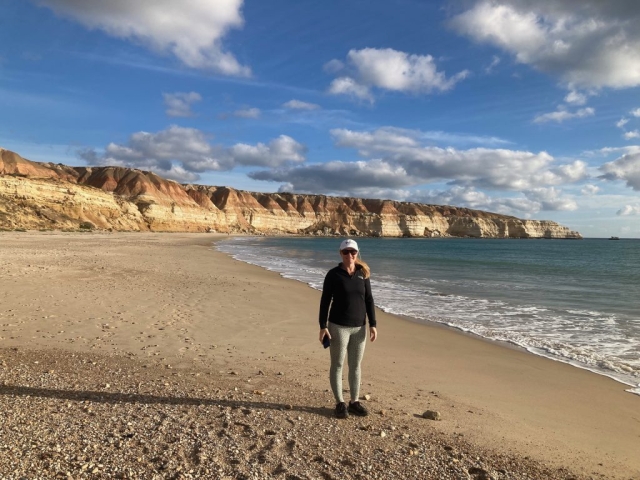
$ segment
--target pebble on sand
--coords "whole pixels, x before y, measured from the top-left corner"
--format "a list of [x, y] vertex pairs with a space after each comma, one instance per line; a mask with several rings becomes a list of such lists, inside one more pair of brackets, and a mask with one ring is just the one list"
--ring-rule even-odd
[[431, 410], [428, 410], [423, 413], [423, 418], [431, 420], [435, 420], [437, 421], [441, 420], [441, 416], [439, 412]]

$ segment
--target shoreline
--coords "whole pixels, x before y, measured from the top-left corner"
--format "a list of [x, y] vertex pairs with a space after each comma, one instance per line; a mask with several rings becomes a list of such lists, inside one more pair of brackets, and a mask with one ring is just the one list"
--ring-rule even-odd
[[417, 319], [411, 316], [387, 312], [383, 309], [379, 309], [389, 315], [420, 325], [426, 325], [432, 328], [442, 328], [447, 329], [459, 334], [468, 336], [472, 338], [494, 344], [500, 347], [510, 349], [570, 366], [612, 380], [617, 383], [626, 386], [636, 388], [637, 392], [631, 389], [624, 390], [632, 395], [640, 396], [640, 387], [617, 378], [610, 374], [604, 372], [598, 371], [570, 360], [565, 360], [542, 353], [538, 353], [511, 341], [494, 339], [480, 335], [474, 332], [465, 330], [460, 327], [453, 325], [430, 320]]
[[[83, 354], [104, 354], [141, 363], [170, 372], [208, 372], [258, 370], [275, 371], [274, 383], [303, 398], [306, 391], [317, 392], [311, 397], [330, 410], [333, 401], [328, 390], [328, 358], [317, 343], [317, 309], [320, 293], [299, 281], [282, 278], [278, 273], [239, 261], [215, 249], [213, 240], [227, 235], [201, 234], [70, 234], [48, 233], [0, 233], [0, 305], [0, 347], [3, 351], [28, 344], [33, 351], [56, 349]], [[464, 435], [464, 440], [518, 458], [528, 457], [556, 468], [565, 467], [580, 474], [617, 478], [640, 477], [640, 459], [636, 458], [640, 427], [637, 413], [640, 399], [624, 391], [621, 384], [606, 377], [471, 334], [441, 324], [425, 325], [379, 311], [380, 339], [374, 344], [368, 344], [363, 366], [362, 394], [371, 394], [371, 407], [395, 412], [420, 430], [433, 430], [451, 439]], [[426, 423], [416, 418], [429, 408], [441, 411], [443, 421]]]
[[[611, 373], [579, 362], [569, 358], [551, 354], [537, 347], [521, 345], [511, 340], [505, 340], [484, 336], [471, 330], [443, 321], [441, 322], [427, 318], [420, 318], [409, 315], [394, 312], [387, 308], [376, 306], [377, 309], [390, 315], [421, 325], [446, 328], [464, 335], [494, 343], [500, 346], [510, 348], [553, 361], [558, 362], [608, 378], [629, 388], [625, 391], [631, 394], [640, 396], [640, 380], [634, 383], [630, 380], [617, 377], [616, 374], [623, 375], [620, 371]], [[277, 274], [284, 279], [293, 279], [316, 291], [322, 291], [307, 281], [292, 277], [288, 277], [277, 269], [262, 265], [238, 258], [237, 254], [221, 251], [216, 246], [216, 251], [223, 253], [233, 259]], [[228, 238], [243, 237], [242, 235], [232, 235]], [[214, 245], [224, 240], [224, 239], [215, 240]], [[290, 236], [280, 236], [285, 239]], [[487, 239], [491, 240], [505, 240], [503, 239]], [[608, 240], [603, 238], [594, 240]], [[309, 236], [298, 236], [304, 238]]]

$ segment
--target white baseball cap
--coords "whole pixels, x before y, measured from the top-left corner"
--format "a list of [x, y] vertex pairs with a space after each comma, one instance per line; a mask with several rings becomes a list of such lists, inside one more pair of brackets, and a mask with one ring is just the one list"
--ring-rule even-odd
[[341, 242], [340, 247], [340, 251], [347, 249], [352, 249], [358, 251], [359, 251], [358, 245], [357, 245], [356, 241], [355, 241], [351, 239], [346, 239]]

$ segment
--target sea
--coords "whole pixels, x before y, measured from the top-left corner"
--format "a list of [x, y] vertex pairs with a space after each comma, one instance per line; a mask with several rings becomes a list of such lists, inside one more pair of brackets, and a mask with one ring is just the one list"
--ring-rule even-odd
[[[384, 311], [408, 317], [419, 323], [439, 323], [488, 339], [512, 344], [532, 353], [607, 376], [628, 386], [627, 391], [640, 395], [640, 239], [533, 240], [446, 238], [357, 238], [361, 255], [371, 268], [371, 282], [375, 304]], [[262, 267], [321, 290], [325, 273], [340, 262], [338, 249], [341, 239], [322, 237], [232, 237], [217, 244], [217, 249], [241, 261]]]

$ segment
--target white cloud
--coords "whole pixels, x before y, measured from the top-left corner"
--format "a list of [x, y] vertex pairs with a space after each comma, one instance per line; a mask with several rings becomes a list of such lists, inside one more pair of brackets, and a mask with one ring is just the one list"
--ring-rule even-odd
[[416, 201], [428, 203], [462, 206], [469, 208], [495, 212], [508, 215], [530, 216], [541, 211], [571, 211], [577, 208], [576, 202], [572, 199], [563, 195], [561, 191], [553, 188], [549, 189], [539, 189], [523, 192], [522, 196], [505, 197], [501, 196], [493, 196], [472, 187], [455, 186], [445, 191], [427, 191], [412, 197]]
[[617, 122], [616, 123], [616, 127], [620, 128], [622, 129], [629, 121], [630, 120], [626, 118], [622, 118]]
[[605, 147], [595, 150], [587, 150], [582, 153], [583, 156], [593, 157], [598, 156], [605, 157], [614, 154], [636, 154], [640, 153], [640, 145], [628, 145], [630, 146], [612, 147]]
[[534, 123], [544, 123], [552, 121], [560, 123], [567, 120], [577, 118], [582, 118], [595, 115], [595, 110], [590, 107], [586, 108], [580, 109], [575, 112], [570, 112], [566, 110], [561, 109], [553, 112], [542, 114], [537, 115], [534, 119]]
[[167, 179], [173, 180], [180, 183], [191, 183], [196, 181], [201, 177], [196, 173], [190, 172], [180, 166], [172, 165], [171, 169], [157, 172], [156, 173]]
[[[623, 117], [616, 124], [617, 127], [623, 130], [623, 137], [627, 140], [635, 139], [640, 137], [640, 130], [636, 129], [637, 130], [626, 130], [625, 126], [629, 123], [630, 119]], [[640, 118], [640, 108], [632, 110], [628, 113], [633, 117]]]
[[236, 144], [228, 150], [236, 165], [251, 166], [255, 166], [278, 167], [286, 163], [301, 163], [305, 161], [305, 147], [287, 135], [282, 135], [267, 144], [259, 143], [255, 146], [246, 144]]
[[588, 184], [583, 187], [581, 191], [582, 195], [588, 196], [592, 196], [597, 194], [600, 190], [600, 187], [590, 184]]
[[[332, 132], [344, 132], [341, 138], [333, 137], [342, 142], [342, 138], [347, 138], [353, 141], [360, 139], [365, 142], [370, 140], [372, 134], [379, 141], [392, 143], [397, 142], [403, 145], [413, 145], [418, 146], [421, 142], [436, 143], [445, 143], [451, 146], [458, 145], [480, 145], [487, 146], [504, 145], [512, 142], [496, 137], [491, 137], [468, 134], [437, 131], [425, 131], [393, 127], [380, 127], [373, 133], [365, 131], [361, 132], [346, 130], [335, 130]], [[338, 143], [339, 145], [348, 147], [350, 145]]]
[[624, 138], [628, 140], [636, 138], [640, 138], [640, 131], [638, 130], [634, 130], [632, 131], [628, 131], [623, 134]]
[[491, 137], [468, 134], [462, 134], [439, 131], [424, 131], [416, 132], [408, 130], [404, 130], [398, 129], [398, 131], [402, 131], [409, 136], [415, 134], [417, 138], [426, 141], [441, 143], [445, 143], [449, 145], [481, 145], [490, 146], [511, 144], [513, 142], [497, 137]]
[[580, 160], [575, 160], [574, 162], [565, 164], [550, 169], [550, 171], [560, 179], [562, 183], [571, 183], [585, 179], [587, 176], [587, 164]]
[[347, 77], [341, 77], [332, 81], [329, 88], [329, 93], [336, 94], [340, 94], [353, 96], [362, 100], [373, 102], [373, 97], [368, 87], [357, 83], [354, 79]]
[[564, 196], [560, 190], [553, 187], [546, 188], [535, 188], [524, 192], [524, 195], [530, 200], [539, 204], [541, 210], [550, 211], [572, 211], [578, 208], [577, 203], [572, 199], [566, 196]]
[[397, 148], [402, 147], [420, 147], [419, 140], [413, 132], [406, 130], [386, 127], [388, 128], [380, 128], [373, 131], [355, 131], [344, 129], [335, 129], [330, 131], [337, 146], [351, 148], [355, 148], [360, 150], [362, 155], [366, 156], [375, 155], [375, 151], [383, 150], [392, 151]]
[[321, 108], [319, 105], [298, 100], [293, 99], [283, 104], [283, 108], [284, 107], [288, 109], [299, 110], [316, 110]]
[[485, 68], [485, 73], [490, 74], [493, 70], [501, 61], [500, 57], [496, 55], [495, 54], [492, 58], [492, 63], [491, 61], [490, 65]]
[[583, 105], [585, 104], [587, 100], [587, 96], [586, 95], [576, 91], [577, 90], [571, 90], [566, 96], [564, 100], [568, 103], [570, 104], [579, 105]]
[[348, 55], [349, 62], [357, 69], [358, 77], [366, 84], [389, 90], [416, 92], [438, 90], [443, 91], [451, 89], [457, 81], [465, 77], [469, 72], [460, 72], [456, 77], [447, 79], [443, 72], [438, 72], [432, 56], [412, 55], [391, 49], [378, 49], [369, 48], [361, 50], [351, 50]]
[[367, 48], [359, 50], [350, 50], [347, 56], [347, 61], [346, 65], [341, 62], [347, 74], [335, 79], [329, 87], [329, 92], [335, 94], [349, 94], [361, 99], [372, 100], [371, 88], [376, 88], [384, 90], [418, 94], [436, 91], [444, 92], [453, 88], [455, 84], [469, 75], [469, 71], [465, 70], [447, 78], [444, 72], [438, 71], [433, 57], [429, 55], [422, 55], [410, 54], [389, 48], [384, 49]]
[[302, 192], [330, 193], [357, 196], [362, 189], [379, 188], [389, 189], [413, 185], [415, 182], [402, 167], [395, 166], [380, 160], [350, 162], [335, 161], [319, 164], [306, 165], [292, 168], [253, 172], [248, 175], [252, 178], [258, 180], [285, 182], [293, 191]]
[[[312, 192], [351, 196], [375, 196], [384, 192], [384, 198], [408, 199], [430, 203], [450, 203], [505, 213], [521, 212], [534, 213], [541, 210], [572, 210], [577, 208], [576, 202], [562, 193], [560, 186], [586, 178], [586, 164], [580, 161], [559, 165], [545, 152], [535, 153], [502, 149], [477, 148], [462, 150], [423, 145], [424, 136], [419, 132], [388, 127], [372, 131], [355, 131], [340, 129], [330, 131], [337, 147], [356, 149], [364, 159], [356, 162], [339, 161], [258, 171], [248, 174], [252, 179], [282, 183], [282, 191]], [[410, 190], [423, 185], [444, 182], [452, 186], [445, 191]], [[494, 197], [488, 191], [505, 191], [506, 197]]]
[[289, 193], [293, 192], [294, 188], [293, 184], [289, 183], [285, 183], [281, 185], [278, 190], [278, 193]]
[[336, 59], [333, 59], [328, 62], [324, 64], [323, 69], [326, 73], [333, 74], [337, 73], [345, 67], [344, 63]]
[[174, 117], [189, 117], [193, 115], [191, 109], [191, 105], [202, 100], [201, 95], [196, 92], [177, 92], [172, 94], [168, 93], [163, 93], [164, 103], [166, 107], [166, 115]]
[[640, 215], [640, 205], [625, 205], [624, 207], [616, 212], [617, 215], [622, 216], [631, 216]]
[[633, 190], [640, 191], [640, 149], [636, 148], [618, 158], [612, 162], [608, 162], [599, 167], [599, 170], [604, 173], [600, 177], [608, 180], [621, 180], [626, 182], [627, 186], [632, 188]]
[[343, 129], [334, 129], [331, 133], [337, 146], [357, 149], [364, 158], [381, 158], [403, 167], [420, 182], [446, 180], [461, 184], [471, 184], [488, 188], [511, 190], [520, 190], [542, 186], [548, 186], [577, 181], [586, 176], [586, 164], [581, 161], [554, 167], [554, 158], [545, 152], [536, 153], [503, 149], [474, 148], [465, 150], [420, 145], [419, 139], [398, 129], [385, 128], [372, 131], [357, 132]]
[[255, 119], [260, 117], [261, 113], [260, 109], [253, 107], [255, 108], [251, 108], [239, 109], [232, 114], [236, 117], [240, 118]]
[[[181, 127], [173, 125], [167, 129], [156, 133], [138, 132], [131, 135], [126, 146], [113, 143], [108, 144], [101, 156], [91, 150], [82, 152], [80, 156], [90, 164], [128, 167], [151, 170], [161, 175], [166, 175], [174, 166], [174, 161], [178, 161], [185, 165], [191, 165], [185, 169], [192, 171], [221, 170], [230, 168], [219, 155], [215, 148], [209, 144], [207, 136], [200, 130]], [[192, 165], [200, 165], [200, 168], [193, 168]]]
[[244, 22], [241, 11], [243, 0], [183, 0], [179, 2], [171, 0], [138, 0], [134, 1], [120, 0], [34, 0], [39, 4], [50, 8], [60, 15], [74, 19], [88, 28], [101, 30], [114, 37], [140, 42], [157, 51], [169, 51], [188, 67], [211, 70], [225, 75], [250, 76], [251, 72], [249, 67], [241, 65], [231, 53], [225, 51], [222, 45], [222, 40], [229, 30], [242, 27]]
[[541, 205], [524, 197], [494, 197], [470, 187], [455, 186], [447, 190], [441, 191], [426, 191], [410, 197], [411, 200], [422, 203], [459, 206], [510, 215], [521, 214], [533, 214], [540, 211]]
[[640, 12], [635, 1], [606, 2], [599, 0], [562, 1], [552, 0], [476, 0], [472, 7], [452, 19], [451, 24], [454, 29], [478, 42], [491, 44], [514, 55], [517, 62], [530, 65], [537, 69], [557, 76], [568, 85], [586, 88], [628, 88], [640, 85], [640, 32], [637, 27], [640, 22]]
[[79, 156], [91, 165], [99, 165], [122, 166], [150, 170], [162, 176], [185, 181], [196, 181], [202, 172], [228, 170], [241, 166], [278, 167], [291, 163], [300, 163], [304, 161], [305, 147], [290, 137], [282, 135], [267, 144], [259, 143], [255, 145], [239, 144], [229, 147], [211, 144], [207, 135], [198, 129], [180, 127], [174, 125], [158, 133], [138, 132], [131, 135], [126, 145], [110, 143], [100, 155], [95, 150], [87, 149], [79, 152]]

